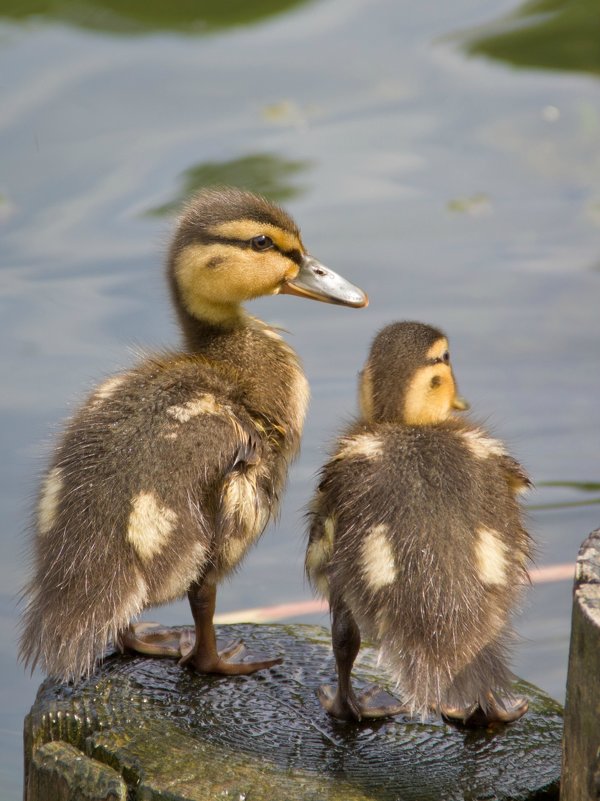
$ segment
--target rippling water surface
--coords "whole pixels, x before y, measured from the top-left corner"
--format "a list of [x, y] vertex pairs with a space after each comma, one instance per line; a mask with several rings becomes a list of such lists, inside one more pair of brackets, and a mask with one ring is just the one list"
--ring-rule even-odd
[[[31, 499], [52, 433], [73, 404], [97, 379], [132, 361], [131, 346], [170, 346], [178, 340], [161, 270], [172, 210], [194, 188], [214, 181], [246, 185], [282, 201], [299, 221], [311, 252], [370, 292], [371, 306], [360, 312], [289, 298], [272, 298], [253, 303], [253, 312], [286, 327], [306, 366], [313, 393], [301, 458], [293, 468], [279, 526], [270, 529], [238, 575], [219, 591], [220, 611], [309, 598], [302, 576], [302, 511], [330, 436], [353, 411], [356, 376], [374, 331], [392, 319], [415, 318], [441, 326], [450, 334], [460, 390], [528, 468], [539, 488], [531, 494], [531, 528], [539, 543], [538, 565], [573, 562], [581, 541], [598, 522], [598, 489], [580, 484], [599, 481], [600, 388], [598, 291], [600, 280], [600, 62], [591, 1], [540, 0], [519, 6], [506, 0], [408, 3], [391, 0], [333, 0], [243, 3], [18, 1], [0, 5], [0, 130], [3, 140], [0, 179], [0, 246], [2, 277], [2, 561], [0, 565], [1, 668], [0, 782], [7, 800], [20, 797], [21, 724], [41, 677], [28, 678], [15, 663], [15, 600], [25, 576], [24, 537]], [[518, 626], [522, 639], [514, 660], [517, 672], [563, 700], [570, 619], [570, 581], [533, 586]], [[152, 613], [166, 623], [190, 620], [185, 603]], [[326, 615], [301, 618], [327, 624]]]

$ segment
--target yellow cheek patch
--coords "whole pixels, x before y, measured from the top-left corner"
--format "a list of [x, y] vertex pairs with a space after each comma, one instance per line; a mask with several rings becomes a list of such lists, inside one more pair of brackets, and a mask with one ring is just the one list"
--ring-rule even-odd
[[[410, 425], [425, 425], [443, 421], [450, 415], [454, 398], [456, 394], [456, 389], [451, 369], [448, 365], [440, 363], [433, 365], [428, 365], [416, 371], [407, 388], [404, 409], [404, 422]], [[432, 379], [437, 384], [432, 387]]]
[[274, 225], [247, 219], [229, 221], [215, 226], [208, 231], [209, 235], [244, 241], [249, 241], [257, 236], [264, 235], [270, 237], [277, 246], [284, 251], [298, 250], [303, 253], [304, 249], [299, 237]]
[[127, 533], [127, 539], [133, 546], [140, 557], [145, 561], [149, 560], [164, 547], [177, 520], [177, 516], [174, 511], [160, 504], [153, 492], [141, 492], [132, 499], [132, 510], [129, 517]]
[[205, 245], [196, 243], [186, 246], [178, 256], [175, 265], [175, 273], [183, 304], [192, 315], [218, 323], [236, 319], [240, 316], [239, 304], [254, 298], [278, 293], [283, 280], [296, 275], [299, 266], [275, 249], [259, 253], [249, 248], [241, 248], [234, 245], [220, 244]]
[[63, 487], [62, 470], [58, 467], [51, 470], [45, 478], [43, 485], [38, 507], [38, 530], [41, 535], [47, 534], [52, 528], [56, 519], [61, 495]]

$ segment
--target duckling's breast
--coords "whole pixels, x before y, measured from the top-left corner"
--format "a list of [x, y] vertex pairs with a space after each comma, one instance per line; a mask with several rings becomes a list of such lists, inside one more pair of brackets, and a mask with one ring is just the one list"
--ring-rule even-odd
[[278, 444], [278, 449], [289, 463], [297, 454], [309, 400], [309, 387], [298, 356], [276, 329], [255, 318], [248, 317], [248, 325], [241, 328], [223, 332], [202, 342], [202, 352], [212, 359], [228, 363], [235, 369], [237, 385], [242, 392], [242, 401], [247, 410], [265, 428], [265, 435]]

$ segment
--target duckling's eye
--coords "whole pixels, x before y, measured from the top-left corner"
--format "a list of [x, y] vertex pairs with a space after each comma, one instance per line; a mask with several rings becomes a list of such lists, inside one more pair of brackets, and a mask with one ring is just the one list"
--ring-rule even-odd
[[442, 363], [448, 365], [450, 361], [449, 351], [445, 351], [442, 355], [432, 360], [433, 363], [436, 364]]
[[273, 247], [273, 240], [269, 237], [265, 235], [258, 235], [251, 240], [251, 245], [254, 250], [259, 251], [264, 251]]
[[431, 378], [430, 384], [430, 388], [434, 389], [435, 388], [439, 387], [441, 384], [441, 380], [440, 376], [436, 375]]

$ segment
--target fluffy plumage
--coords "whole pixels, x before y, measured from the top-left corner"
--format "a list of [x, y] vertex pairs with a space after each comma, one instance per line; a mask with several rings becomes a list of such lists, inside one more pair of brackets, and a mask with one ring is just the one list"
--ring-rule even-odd
[[[171, 652], [128, 624], [145, 607], [164, 603], [188, 594], [195, 620], [195, 645], [186, 653], [171, 649], [202, 672], [249, 673], [280, 660], [233, 663], [217, 652], [212, 621], [217, 583], [233, 571], [276, 513], [290, 461], [298, 451], [309, 389], [296, 354], [273, 328], [243, 312], [241, 301], [260, 295], [294, 290], [307, 268], [312, 281], [316, 262], [306, 254], [296, 226], [284, 212], [263, 199], [238, 190], [205, 191], [192, 200], [179, 221], [170, 251], [168, 271], [173, 297], [186, 341], [186, 351], [153, 355], [100, 385], [68, 422], [41, 487], [34, 540], [35, 565], [28, 587], [20, 652], [25, 663], [67, 680], [88, 673], [111, 641], [148, 652]], [[345, 302], [313, 288], [311, 298]]]
[[[531, 556], [531, 546], [514, 493], [530, 484], [524, 470], [481, 427], [450, 414], [451, 407], [465, 408], [457, 397], [444, 334], [425, 325], [403, 323], [385, 328], [376, 339], [362, 377], [363, 416], [343, 433], [321, 474], [319, 488], [311, 507], [306, 569], [313, 586], [330, 599], [335, 624], [336, 611], [353, 618], [361, 632], [380, 647], [382, 659], [397, 681], [405, 711], [416, 716], [453, 709], [470, 710], [475, 705], [491, 717], [503, 694], [510, 694], [512, 676], [507, 665], [507, 646], [511, 638], [510, 618], [527, 578], [526, 565]], [[420, 414], [407, 423], [406, 408], [420, 408]], [[436, 420], [429, 421], [430, 408], [438, 409]], [[369, 715], [368, 706], [359, 709], [358, 716]], [[440, 406], [436, 392], [447, 398]]]

